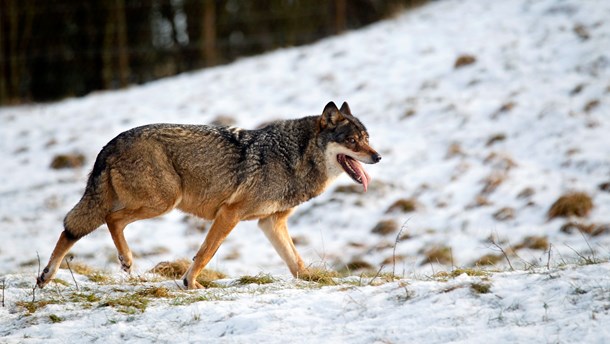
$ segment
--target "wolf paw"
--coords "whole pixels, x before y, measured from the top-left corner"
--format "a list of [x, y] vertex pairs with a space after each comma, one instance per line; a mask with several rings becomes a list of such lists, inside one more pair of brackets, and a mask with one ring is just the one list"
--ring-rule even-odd
[[183, 281], [184, 286], [189, 290], [202, 289], [206, 288], [205, 287], [195, 280], [188, 282], [186, 278], [184, 278]]
[[132, 265], [131, 260], [125, 258], [124, 256], [120, 255], [119, 254], [118, 258], [121, 265], [122, 270], [130, 274]]
[[47, 268], [45, 268], [42, 273], [38, 276], [36, 281], [37, 287], [42, 289], [49, 281], [51, 279], [47, 279], [46, 275], [49, 273], [49, 269]]

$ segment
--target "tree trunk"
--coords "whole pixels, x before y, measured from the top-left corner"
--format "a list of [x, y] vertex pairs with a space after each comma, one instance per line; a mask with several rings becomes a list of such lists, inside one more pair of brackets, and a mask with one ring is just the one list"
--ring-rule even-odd
[[217, 64], [216, 37], [216, 11], [215, 0], [205, 0], [205, 5], [203, 23], [202, 30], [203, 28], [202, 38], [203, 36], [203, 58], [207, 66], [211, 66]]
[[125, 4], [124, 0], [116, 0], [115, 6], [115, 15], [116, 23], [115, 27], [118, 46], [118, 68], [120, 84], [121, 87], [125, 87], [128, 85], [130, 73], [129, 66], [129, 54], [127, 38], [127, 30], [125, 10]]

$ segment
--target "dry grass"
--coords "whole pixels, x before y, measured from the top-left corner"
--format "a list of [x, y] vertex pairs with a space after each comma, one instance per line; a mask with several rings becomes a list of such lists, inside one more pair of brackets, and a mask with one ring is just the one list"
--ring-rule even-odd
[[571, 234], [577, 232], [584, 233], [591, 236], [597, 236], [605, 234], [610, 233], [610, 224], [600, 224], [577, 222], [571, 221], [561, 226], [560, 231], [564, 233]]
[[490, 274], [486, 271], [481, 269], [463, 268], [457, 268], [450, 271], [443, 271], [439, 272], [434, 275], [435, 278], [444, 278], [442, 279], [450, 278], [454, 278], [464, 274], [471, 276], [484, 277]]
[[340, 277], [338, 272], [322, 269], [310, 268], [307, 272], [298, 276], [298, 278], [306, 281], [315, 282], [322, 285], [336, 285], [334, 278]]
[[492, 266], [497, 264], [506, 258], [501, 254], [487, 254], [482, 256], [478, 259], [471, 265], [476, 266]]
[[[161, 262], [156, 265], [150, 272], [160, 275], [169, 279], [178, 279], [182, 277], [186, 272], [192, 261], [185, 259], [180, 259], [175, 261], [167, 262]], [[220, 272], [213, 270], [208, 269], [204, 269], [197, 278], [197, 281], [203, 285], [208, 285], [210, 281], [221, 279], [226, 277], [226, 275]]]
[[352, 271], [361, 270], [372, 270], [373, 266], [369, 263], [361, 259], [355, 259], [346, 264], [346, 270], [350, 272]]
[[371, 231], [373, 233], [382, 235], [386, 235], [394, 233], [399, 230], [399, 226], [397, 222], [393, 220], [383, 220], [378, 223], [375, 226]]
[[484, 294], [489, 293], [491, 289], [491, 285], [487, 283], [472, 283], [470, 289], [474, 292], [478, 294]]
[[146, 297], [163, 298], [167, 298], [171, 296], [169, 291], [167, 288], [163, 287], [152, 286], [152, 287], [147, 288], [140, 290], [135, 293], [139, 296]]
[[494, 219], [498, 221], [506, 221], [511, 220], [515, 218], [515, 211], [513, 208], [509, 207], [503, 207], [495, 212], [493, 215]]
[[60, 154], [55, 156], [51, 162], [50, 167], [54, 169], [75, 168], [84, 166], [85, 160], [85, 155], [78, 153], [74, 153], [72, 154]]
[[417, 208], [417, 202], [414, 198], [410, 198], [408, 199], [399, 199], [392, 204], [386, 211], [386, 213], [397, 212], [407, 213], [415, 211]]
[[[99, 273], [99, 271], [83, 263], [77, 262], [71, 262], [69, 266], [72, 271], [72, 272], [83, 275], [88, 276], [92, 275], [96, 273]], [[60, 265], [60, 269], [68, 269], [68, 265], [66, 264], [65, 260], [63, 260]]]
[[503, 133], [497, 133], [488, 138], [487, 143], [486, 141], [486, 146], [491, 146], [496, 143], [499, 142], [506, 140], [506, 135]]
[[552, 205], [548, 211], [548, 218], [551, 219], [558, 217], [572, 217], [570, 216], [584, 217], [588, 215], [594, 206], [592, 199], [589, 195], [583, 192], [573, 192], [560, 196]]
[[597, 99], [593, 99], [586, 103], [584, 107], [583, 106], [583, 111], [588, 113], [600, 106], [600, 101]]
[[530, 249], [543, 250], [545, 251], [548, 250], [550, 245], [547, 237], [543, 236], [526, 236], [521, 243], [514, 246], [513, 249], [516, 250], [526, 248]]
[[505, 181], [506, 177], [504, 173], [500, 172], [493, 172], [482, 181], [483, 185], [483, 187], [480, 194], [483, 195], [488, 195], [492, 193]]
[[242, 276], [235, 282], [240, 285], [256, 284], [260, 285], [265, 284], [269, 284], [275, 282], [274, 278], [269, 274], [262, 274], [262, 273], [255, 276]]
[[452, 249], [446, 246], [438, 245], [439, 246], [434, 246], [427, 250], [423, 253], [425, 258], [421, 265], [431, 263], [435, 263], [449, 265], [453, 263], [452, 254]]
[[476, 61], [476, 57], [472, 55], [466, 54], [464, 54], [459, 56], [456, 60], [454, 64], [455, 69], [470, 65], [475, 63]]

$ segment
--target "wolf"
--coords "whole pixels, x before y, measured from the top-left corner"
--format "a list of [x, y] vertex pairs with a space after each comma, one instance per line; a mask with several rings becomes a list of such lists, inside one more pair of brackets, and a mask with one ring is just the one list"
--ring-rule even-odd
[[305, 276], [308, 272], [287, 230], [287, 219], [297, 206], [321, 194], [337, 176], [345, 172], [366, 191], [371, 178], [360, 163], [373, 164], [381, 161], [381, 156], [369, 144], [369, 136], [366, 128], [353, 114], [345, 101], [340, 109], [331, 101], [324, 107], [321, 115], [277, 121], [257, 130], [247, 130], [233, 127], [172, 124], [152, 124], [134, 128], [120, 134], [109, 142], [99, 153], [89, 176], [83, 196], [64, 219], [64, 228], [46, 266], [37, 278], [37, 286], [42, 288], [53, 278], [69, 249], [79, 240], [105, 223], [118, 252], [118, 259], [124, 271], [130, 272], [133, 258], [123, 233], [126, 226], [135, 221], [157, 217], [175, 208], [205, 219], [214, 220], [211, 227], [182, 280], [187, 289], [203, 288], [195, 279], [234, 227], [242, 220], [258, 220], [258, 224], [294, 277]]

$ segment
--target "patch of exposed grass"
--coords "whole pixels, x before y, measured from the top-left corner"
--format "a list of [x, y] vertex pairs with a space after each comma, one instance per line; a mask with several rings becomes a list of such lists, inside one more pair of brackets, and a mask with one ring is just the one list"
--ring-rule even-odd
[[485, 283], [472, 283], [470, 287], [470, 289], [474, 292], [478, 294], [486, 294], [490, 292], [491, 288], [491, 284]]
[[346, 264], [346, 267], [345, 267], [347, 271], [364, 270], [372, 270], [373, 266], [369, 263], [361, 259], [354, 259]]
[[498, 221], [506, 221], [511, 220], [515, 218], [515, 209], [510, 207], [504, 207], [499, 209], [491, 216]]
[[260, 285], [265, 284], [269, 284], [275, 282], [275, 279], [269, 274], [262, 274], [262, 273], [255, 276], [242, 276], [235, 282], [240, 285], [256, 284]]
[[157, 298], [166, 298], [171, 297], [170, 290], [165, 287], [152, 286], [140, 290], [135, 293], [136, 295], [144, 297]]
[[60, 317], [54, 314], [50, 314], [49, 316], [49, 320], [50, 319], [52, 323], [58, 323], [63, 321], [64, 320]]
[[60, 284], [64, 286], [70, 286], [70, 283], [62, 279], [58, 278], [54, 278], [52, 281], [55, 283]]
[[207, 292], [205, 293], [182, 293], [177, 295], [169, 301], [171, 305], [176, 306], [182, 306], [187, 305], [198, 302], [226, 300], [233, 299], [232, 297], [226, 294], [222, 294], [212, 293]]
[[481, 269], [467, 268], [457, 268], [450, 271], [442, 271], [435, 274], [434, 277], [441, 278], [454, 278], [464, 274], [470, 276], [485, 277], [489, 275], [489, 272]]
[[85, 156], [80, 153], [72, 153], [70, 154], [60, 154], [55, 156], [51, 162], [50, 167], [54, 169], [75, 168], [84, 166], [85, 160]]
[[59, 302], [58, 300], [54, 299], [46, 299], [48, 300], [30, 301], [16, 301], [15, 305], [24, 309], [28, 312], [28, 316], [34, 313], [39, 309], [43, 308], [48, 305], [51, 304], [58, 304]]
[[597, 99], [593, 99], [589, 101], [588, 101], [583, 108], [583, 111], [588, 113], [595, 109], [599, 107], [600, 103], [601, 102]]
[[410, 198], [408, 199], [399, 199], [392, 204], [386, 211], [386, 213], [397, 212], [407, 213], [415, 211], [417, 207], [417, 202], [414, 198]]
[[127, 294], [108, 299], [101, 303], [98, 307], [112, 307], [116, 309], [122, 313], [130, 314], [134, 314], [138, 312], [143, 313], [146, 309], [149, 303], [149, 299], [137, 293]]
[[398, 231], [399, 227], [398, 223], [391, 219], [389, 220], [383, 220], [377, 223], [373, 229], [370, 231], [373, 233], [382, 235], [386, 235], [391, 234], [397, 231]]
[[488, 176], [482, 181], [483, 185], [484, 185], [481, 191], [481, 195], [488, 195], [492, 193], [505, 181], [506, 177], [504, 173], [498, 172], [497, 171], [492, 173]]
[[575, 232], [579, 232], [587, 234], [591, 236], [598, 236], [604, 234], [610, 233], [610, 224], [600, 224], [577, 222], [571, 221], [561, 226], [560, 231], [569, 234], [571, 234]]
[[498, 142], [500, 142], [506, 140], [506, 135], [503, 133], [497, 133], [488, 138], [487, 143], [486, 141], [486, 146], [490, 146]]
[[457, 58], [456, 59], [454, 63], [454, 67], [455, 69], [467, 66], [475, 63], [477, 59], [476, 58], [475, 56], [467, 54], [462, 54], [464, 55], [461, 55]]
[[432, 247], [428, 249], [423, 253], [425, 258], [421, 265], [431, 263], [445, 264], [447, 265], [452, 263], [452, 251], [451, 247], [439, 245]]
[[571, 216], [584, 217], [588, 215], [594, 206], [592, 199], [589, 195], [583, 192], [572, 192], [560, 196], [551, 206], [547, 213], [549, 220], [558, 217], [569, 217]]
[[[150, 272], [171, 279], [180, 279], [186, 272], [192, 261], [185, 259], [180, 259], [169, 262], [162, 262], [156, 265]], [[218, 284], [211, 281], [227, 277], [226, 275], [217, 271], [208, 269], [204, 269], [199, 275], [196, 280], [203, 286], [208, 288], [211, 287], [218, 287]]]
[[342, 193], [353, 194], [362, 193], [362, 187], [359, 185], [352, 184], [348, 185], [340, 185], [335, 188], [334, 192], [337, 193]]
[[548, 250], [550, 245], [546, 236], [526, 236], [522, 242], [518, 244], [513, 247], [514, 250], [526, 248], [531, 249], [544, 250]]
[[[99, 271], [83, 263], [77, 262], [71, 262], [69, 266], [72, 271], [73, 272], [77, 274], [88, 276], [95, 273], [99, 272]], [[63, 260], [60, 265], [60, 269], [68, 269], [68, 265], [66, 264], [65, 260]]]
[[108, 284], [113, 282], [113, 280], [111, 276], [107, 274], [100, 272], [96, 272], [87, 276], [90, 281], [97, 283], [104, 284]]
[[336, 285], [334, 278], [340, 277], [338, 272], [322, 269], [309, 269], [306, 273], [298, 275], [298, 278], [307, 281], [311, 282], [315, 282], [321, 285]]
[[88, 294], [82, 293], [73, 293], [67, 297], [70, 302], [85, 303], [91, 303], [98, 302], [101, 300], [100, 299], [97, 295], [92, 293]]
[[477, 259], [472, 265], [477, 266], [486, 266], [495, 265], [500, 262], [505, 258], [502, 254], [486, 254]]

